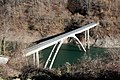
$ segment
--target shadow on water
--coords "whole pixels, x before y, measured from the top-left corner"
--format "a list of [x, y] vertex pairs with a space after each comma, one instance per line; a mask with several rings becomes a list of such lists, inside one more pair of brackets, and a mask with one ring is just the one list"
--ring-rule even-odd
[[[103, 48], [91, 47], [89, 51], [88, 49], [86, 53], [78, 48], [78, 46], [72, 43], [67, 43], [69, 44], [63, 44], [61, 48], [60, 47], [60, 51], [59, 51], [57, 56], [53, 65], [53, 67], [60, 67], [66, 63], [67, 62], [69, 62], [71, 64], [75, 63], [79, 60], [83, 60], [87, 58], [95, 59], [98, 58], [103, 58], [105, 54], [105, 49]], [[48, 48], [47, 48], [42, 51], [42, 56], [44, 63], [46, 61], [51, 51], [53, 46], [52, 46]]]

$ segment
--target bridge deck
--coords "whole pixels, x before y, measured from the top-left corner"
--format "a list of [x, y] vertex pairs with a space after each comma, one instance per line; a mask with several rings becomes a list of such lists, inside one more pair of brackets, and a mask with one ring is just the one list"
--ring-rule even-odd
[[78, 34], [90, 29], [91, 28], [92, 28], [98, 25], [100, 23], [93, 23], [89, 24], [77, 29], [66, 33], [58, 36], [54, 38], [50, 39], [47, 40], [42, 42], [27, 49], [26, 48], [26, 53], [28, 53], [24, 56], [28, 56], [34, 54], [36, 52], [44, 49], [57, 43], [62, 40], [67, 38], [70, 37], [75, 36], [73, 35]]

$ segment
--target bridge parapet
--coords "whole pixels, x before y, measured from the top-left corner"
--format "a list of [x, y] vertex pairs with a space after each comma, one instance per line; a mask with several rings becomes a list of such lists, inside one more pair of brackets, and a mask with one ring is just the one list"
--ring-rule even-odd
[[[89, 42], [90, 44], [89, 37], [90, 37], [89, 34], [89, 29], [90, 29], [100, 24], [98, 23], [91, 23], [89, 24], [77, 29], [66, 33], [55, 37], [51, 39], [49, 39], [40, 43], [29, 48], [25, 50], [25, 53], [27, 53], [23, 56], [27, 56], [25, 57], [32, 55], [33, 55], [33, 60], [34, 64], [35, 64], [37, 60], [37, 65], [39, 68], [39, 51], [40, 51], [50, 46], [54, 45], [54, 46], [45, 64], [44, 68], [47, 68], [49, 62], [51, 61], [50, 66], [49, 64], [49, 69], [51, 69], [55, 60], [56, 57], [62, 44], [63, 44], [64, 40], [70, 37], [74, 38], [78, 43], [79, 45], [78, 44], [79, 48], [80, 48], [80, 44], [82, 48], [86, 53], [86, 47], [87, 45], [89, 50], [90, 47]], [[76, 37], [76, 34], [83, 33], [81, 32], [85, 32], [85, 48], [83, 45], [80, 40]], [[52, 60], [50, 60], [52, 56], [53, 54], [53, 56]]]

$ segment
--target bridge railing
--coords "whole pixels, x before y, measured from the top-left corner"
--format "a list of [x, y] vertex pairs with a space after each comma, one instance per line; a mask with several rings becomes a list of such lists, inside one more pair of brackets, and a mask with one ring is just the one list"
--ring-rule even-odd
[[[51, 52], [51, 53], [48, 58], [45, 64], [44, 68], [46, 68], [48, 64], [48, 63], [50, 60], [51, 56], [53, 53], [53, 51], [55, 52], [55, 53], [50, 65], [49, 68], [50, 70], [52, 68], [54, 61], [61, 46], [64, 40], [70, 37], [75, 38], [73, 39], [77, 39], [76, 40], [81, 46], [86, 53], [86, 50], [79, 39], [76, 37], [76, 33], [77, 34], [84, 32], [85, 32], [85, 42], [87, 39], [87, 44], [89, 49], [89, 41], [90, 43], [89, 38], [89, 29], [90, 29], [100, 24], [98, 23], [91, 23], [89, 24], [74, 30], [61, 35], [55, 37], [51, 39], [49, 39], [40, 43], [29, 48], [25, 50], [25, 53], [27, 53], [23, 56], [28, 56], [33, 55], [33, 60], [34, 62], [37, 61], [37, 65], [39, 66], [39, 51], [40, 51], [50, 46], [58, 44], [59, 42], [59, 45], [56, 51], [53, 50], [56, 50], [55, 49], [54, 47], [55, 47], [57, 46], [54, 46], [53, 49]], [[86, 42], [85, 43], [86, 45]]]

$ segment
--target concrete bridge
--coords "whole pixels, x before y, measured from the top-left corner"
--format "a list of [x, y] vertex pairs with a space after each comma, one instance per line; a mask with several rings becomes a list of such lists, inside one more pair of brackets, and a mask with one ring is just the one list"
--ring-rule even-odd
[[[46, 62], [45, 63], [44, 68], [48, 68], [51, 69], [53, 65], [57, 55], [59, 51], [62, 44], [63, 44], [64, 40], [70, 37], [70, 38], [74, 38], [79, 44], [78, 47], [82, 47], [83, 51], [87, 52], [86, 51], [86, 47], [87, 45], [88, 49], [90, 48], [89, 41], [89, 30], [94, 27], [100, 24], [98, 23], [91, 23], [89, 24], [84, 26], [69, 32], [63, 34], [55, 37], [51, 39], [46, 40], [38, 44], [28, 48], [28, 49], [25, 50], [25, 54], [26, 53], [24, 56], [28, 57], [26, 56], [31, 56], [31, 55], [33, 56], [33, 60], [34, 64], [36, 64], [39, 68], [39, 52], [44, 49], [50, 46], [54, 45], [54, 46]], [[85, 45], [84, 47], [80, 40], [76, 37], [76, 34], [83, 33], [81, 32], [85, 32]]]

